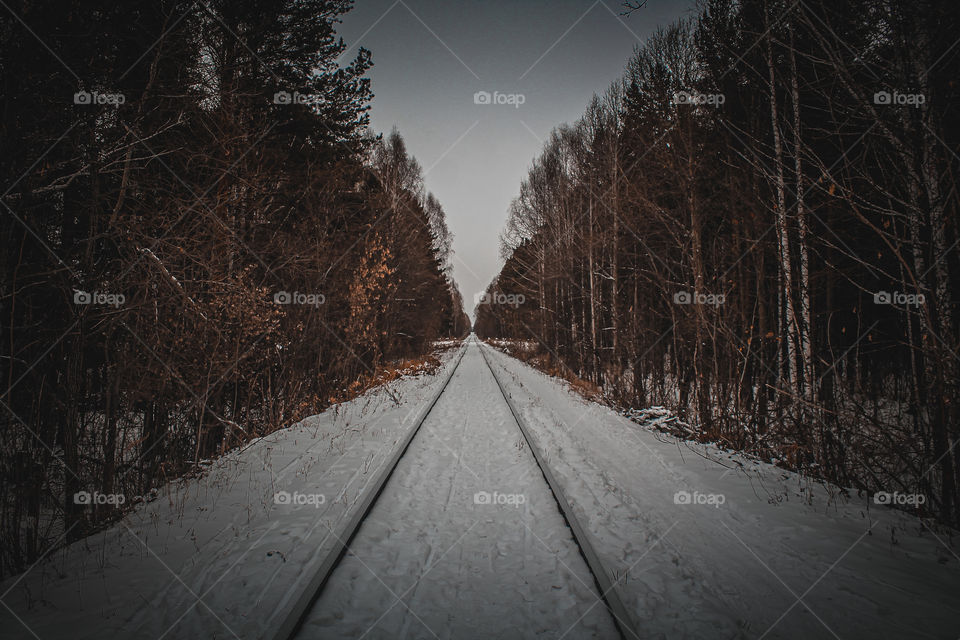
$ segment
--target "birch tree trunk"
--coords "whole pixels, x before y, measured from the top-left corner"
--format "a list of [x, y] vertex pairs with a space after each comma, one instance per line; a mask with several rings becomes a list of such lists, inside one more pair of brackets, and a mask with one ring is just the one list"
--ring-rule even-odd
[[[781, 276], [781, 288], [783, 300], [779, 326], [785, 329], [786, 359], [780, 375], [784, 373], [788, 387], [793, 396], [797, 395], [797, 388], [794, 375], [795, 352], [794, 341], [792, 274], [788, 229], [787, 225], [782, 143], [779, 128], [778, 110], [772, 48], [772, 36], [769, 31], [767, 8], [765, 3], [764, 8], [764, 21], [767, 28], [766, 45], [766, 60], [768, 71], [770, 114], [774, 148], [776, 199], [776, 221], [779, 249], [779, 272]], [[782, 344], [779, 350], [782, 358], [783, 350]]]
[[800, 306], [800, 315], [797, 329], [799, 336], [801, 361], [799, 369], [803, 378], [803, 398], [811, 405], [815, 402], [813, 349], [811, 333], [813, 328], [809, 279], [809, 257], [807, 239], [808, 225], [804, 199], [804, 186], [801, 155], [802, 147], [799, 89], [795, 50], [794, 27], [792, 21], [789, 25], [790, 46], [788, 51], [791, 70], [791, 89], [794, 137], [794, 156], [795, 186], [797, 195], [796, 212], [798, 224], [799, 272], [798, 294]]

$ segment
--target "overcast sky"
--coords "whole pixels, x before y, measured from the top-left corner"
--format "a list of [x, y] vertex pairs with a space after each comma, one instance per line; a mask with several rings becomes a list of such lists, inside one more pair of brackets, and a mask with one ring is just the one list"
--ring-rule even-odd
[[[500, 269], [499, 238], [511, 199], [515, 197], [530, 165], [553, 127], [579, 118], [593, 94], [603, 92], [621, 73], [635, 46], [658, 27], [693, 12], [693, 0], [652, 0], [630, 16], [622, 16], [622, 0], [589, 1], [561, 0], [358, 0], [338, 30], [350, 48], [343, 60], [352, 59], [360, 45], [373, 53], [371, 126], [380, 133], [398, 127], [409, 149], [425, 170], [425, 185], [441, 200], [454, 238], [454, 273], [468, 311], [472, 315], [475, 294], [482, 292]], [[475, 92], [500, 93], [505, 104], [475, 104]]]

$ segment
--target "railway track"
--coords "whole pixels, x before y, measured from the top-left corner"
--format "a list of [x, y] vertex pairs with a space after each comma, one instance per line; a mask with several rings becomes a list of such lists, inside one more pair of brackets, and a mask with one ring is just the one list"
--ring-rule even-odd
[[602, 562], [586, 531], [577, 518], [570, 503], [554, 475], [546, 464], [541, 450], [486, 352], [488, 348], [473, 337], [462, 348], [436, 393], [421, 409], [404, 439], [377, 477], [338, 537], [339, 543], [326, 557], [315, 574], [293, 603], [283, 621], [275, 630], [270, 640], [290, 640], [299, 633], [314, 604], [320, 597], [367, 517], [383, 493], [401, 460], [410, 448], [412, 442], [447, 389], [472, 342], [479, 349], [486, 367], [493, 377], [502, 399], [509, 409], [523, 439], [547, 484], [558, 509], [569, 528], [577, 548], [593, 578], [595, 587], [622, 638], [633, 640], [640, 637], [633, 617], [621, 599], [615, 582]]
[[495, 379], [502, 396], [509, 407], [528, 447], [548, 484], [559, 509], [571, 531], [574, 539], [595, 580], [601, 598], [604, 602], [622, 636], [627, 640], [640, 639], [638, 628], [633, 616], [622, 600], [610, 573], [602, 562], [586, 531], [577, 518], [565, 493], [546, 463], [542, 452], [511, 396], [507, 393], [502, 380], [491, 363], [486, 352], [487, 347], [480, 345], [481, 355]]

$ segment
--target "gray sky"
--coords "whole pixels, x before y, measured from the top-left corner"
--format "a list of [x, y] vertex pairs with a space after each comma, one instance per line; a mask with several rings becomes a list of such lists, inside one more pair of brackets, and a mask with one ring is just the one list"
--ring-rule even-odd
[[[371, 126], [382, 133], [397, 125], [411, 152], [425, 169], [425, 186], [442, 202], [454, 239], [454, 272], [469, 314], [473, 311], [475, 294], [482, 292], [500, 268], [499, 239], [510, 202], [553, 126], [578, 119], [593, 94], [601, 92], [620, 76], [635, 46], [658, 27], [693, 12], [693, 0], [652, 0], [628, 17], [621, 16], [623, 0], [358, 0], [353, 10], [345, 16], [339, 31], [350, 49], [343, 58], [351, 60], [360, 45], [373, 53]], [[474, 104], [474, 93], [522, 94], [523, 98], [499, 98], [524, 104]]]

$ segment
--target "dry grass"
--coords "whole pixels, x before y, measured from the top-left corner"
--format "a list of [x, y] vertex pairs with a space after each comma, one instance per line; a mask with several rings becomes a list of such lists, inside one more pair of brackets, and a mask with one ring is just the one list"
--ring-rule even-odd
[[335, 404], [352, 400], [372, 389], [389, 383], [406, 376], [432, 375], [438, 371], [442, 364], [438, 358], [431, 354], [394, 361], [385, 364], [378, 367], [374, 374], [365, 376], [353, 382], [344, 390], [330, 398], [330, 404]]

